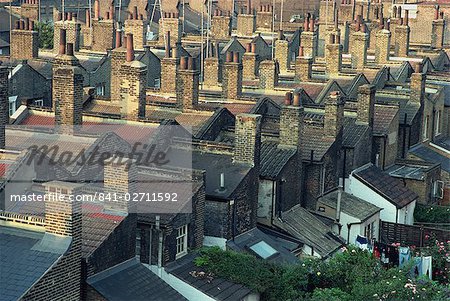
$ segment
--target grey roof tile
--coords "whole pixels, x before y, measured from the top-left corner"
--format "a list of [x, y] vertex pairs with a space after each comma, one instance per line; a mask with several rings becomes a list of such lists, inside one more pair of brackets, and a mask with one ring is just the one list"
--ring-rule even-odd
[[261, 146], [260, 160], [260, 176], [264, 178], [275, 179], [293, 156], [296, 154], [297, 150], [293, 148], [281, 148], [277, 143], [273, 142], [263, 142]]

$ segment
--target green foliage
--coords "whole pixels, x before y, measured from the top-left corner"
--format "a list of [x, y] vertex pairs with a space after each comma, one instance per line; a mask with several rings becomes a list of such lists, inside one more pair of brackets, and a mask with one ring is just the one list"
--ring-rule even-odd
[[49, 49], [53, 49], [54, 29], [52, 24], [48, 22], [39, 22], [35, 25], [39, 35], [39, 48]]
[[416, 222], [433, 223], [448, 223], [450, 222], [449, 218], [450, 214], [450, 206], [433, 206], [417, 204], [414, 211], [414, 219]]
[[435, 237], [425, 236], [425, 241], [426, 247], [421, 249], [422, 255], [427, 256], [432, 256], [433, 279], [441, 283], [449, 284], [450, 274], [450, 270], [447, 263], [450, 263], [450, 241], [442, 242], [444, 241], [438, 241]]
[[409, 279], [411, 267], [383, 269], [378, 260], [374, 258], [368, 252], [353, 248], [347, 249], [326, 261], [322, 261], [315, 259], [308, 259], [296, 264], [284, 266], [276, 265], [256, 258], [251, 255], [222, 250], [218, 248], [205, 248], [200, 251], [200, 255], [195, 263], [215, 275], [246, 286], [261, 294], [261, 300], [268, 301], [276, 300], [291, 301], [309, 300], [318, 301], [351, 301], [356, 300], [393, 301], [416, 300], [450, 300], [450, 290], [445, 286], [425, 278], [417, 279]]

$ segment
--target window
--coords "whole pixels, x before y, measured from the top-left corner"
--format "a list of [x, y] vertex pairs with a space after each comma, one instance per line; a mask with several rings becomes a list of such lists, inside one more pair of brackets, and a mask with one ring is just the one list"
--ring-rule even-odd
[[423, 130], [423, 140], [429, 139], [428, 138], [428, 128], [429, 120], [429, 116], [426, 116], [425, 121], [424, 119]]
[[41, 106], [42, 108], [43, 104], [43, 100], [41, 99], [37, 100], [34, 100], [34, 105], [37, 106]]
[[96, 95], [100, 96], [104, 96], [105, 94], [105, 84], [103, 83], [99, 84], [97, 84], [96, 87]]
[[435, 130], [435, 136], [439, 135], [440, 133], [440, 123], [441, 115], [441, 111], [437, 110], [439, 111], [436, 111], [436, 116], [435, 121], [436, 119]]
[[141, 251], [141, 234], [140, 229], [137, 229], [136, 236], [136, 237], [135, 254], [138, 257], [140, 257]]
[[160, 78], [156, 78], [155, 81], [155, 86], [156, 88], [160, 88], [161, 86], [161, 79]]
[[368, 240], [373, 240], [371, 239], [375, 238], [375, 222], [373, 221], [365, 227], [365, 236], [366, 236]]
[[11, 116], [15, 113], [16, 109], [16, 103], [14, 102], [10, 102], [9, 105], [9, 115]]
[[277, 251], [264, 241], [261, 241], [249, 247], [253, 252], [257, 254], [260, 258], [265, 259], [266, 259], [278, 253]]
[[442, 181], [435, 181], [433, 185], [433, 196], [437, 199], [443, 199], [444, 193], [444, 182]]
[[177, 231], [176, 244], [176, 259], [177, 259], [187, 254], [187, 225], [185, 225], [175, 230]]

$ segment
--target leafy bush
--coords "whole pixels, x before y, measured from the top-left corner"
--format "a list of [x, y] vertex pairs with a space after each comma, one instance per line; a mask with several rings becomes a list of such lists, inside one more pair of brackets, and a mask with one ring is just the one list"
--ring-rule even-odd
[[450, 206], [432, 206], [417, 204], [414, 211], [414, 219], [416, 222], [433, 223], [449, 223], [450, 210]]
[[52, 24], [48, 22], [38, 22], [36, 25], [36, 30], [38, 31], [39, 35], [39, 48], [52, 49], [53, 49], [54, 29]]
[[200, 251], [200, 256], [195, 260], [196, 265], [201, 266], [215, 275], [246, 286], [261, 294], [261, 300], [266, 301], [278, 300], [291, 301], [311, 300], [316, 301], [347, 301], [360, 300], [389, 301], [422, 300], [444, 301], [450, 299], [450, 291], [448, 287], [426, 278], [414, 279], [409, 278], [411, 267], [383, 269], [378, 260], [372, 257], [370, 253], [355, 248], [343, 249], [343, 252], [326, 261], [322, 261], [315, 259], [308, 259], [293, 265], [276, 265], [259, 259], [247, 254], [228, 251], [223, 251], [218, 248], [205, 248]]

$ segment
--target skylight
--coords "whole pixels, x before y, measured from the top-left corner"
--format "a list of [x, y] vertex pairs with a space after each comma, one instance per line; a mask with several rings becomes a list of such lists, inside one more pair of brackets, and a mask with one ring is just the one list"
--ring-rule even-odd
[[279, 252], [277, 252], [277, 251], [264, 241], [261, 241], [257, 243], [250, 246], [250, 249], [263, 259], [266, 259]]

